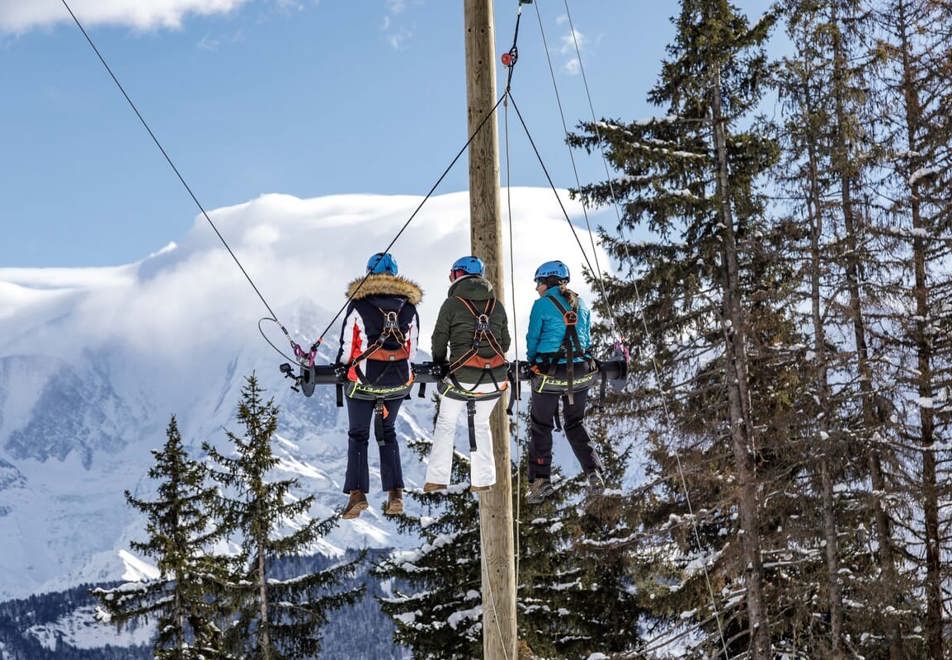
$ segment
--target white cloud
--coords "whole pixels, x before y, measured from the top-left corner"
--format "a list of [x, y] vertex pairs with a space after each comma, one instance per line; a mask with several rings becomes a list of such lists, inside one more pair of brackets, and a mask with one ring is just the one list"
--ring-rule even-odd
[[[199, 217], [184, 239], [135, 264], [106, 268], [0, 269], [0, 356], [35, 352], [38, 346], [66, 360], [103, 346], [123, 345], [136, 354], [160, 361], [167, 369], [189, 371], [210, 345], [229, 355], [248, 342], [258, 342], [256, 322], [265, 309], [203, 218]], [[290, 324], [303, 300], [311, 300], [326, 314], [307, 327], [296, 328], [300, 342], [312, 340], [343, 302], [347, 282], [361, 274], [368, 255], [384, 247], [420, 201], [419, 196], [343, 195], [306, 199], [274, 194], [209, 213], [263, 294], [285, 322]], [[420, 283], [426, 293], [420, 309], [424, 349], [447, 287], [446, 274], [453, 259], [469, 253], [468, 196], [465, 192], [433, 196], [392, 250], [403, 274]], [[574, 276], [573, 284], [584, 296], [590, 293], [581, 278], [582, 256], [550, 189], [514, 187], [512, 196], [516, 250], [515, 279], [518, 316], [523, 324], [535, 295], [531, 276], [538, 264], [554, 258], [568, 263]], [[581, 216], [581, 207], [562, 192], [563, 203], [574, 217]], [[578, 229], [583, 244], [590, 251], [588, 234]], [[603, 270], [608, 262], [603, 251], [599, 254]], [[508, 250], [505, 246], [506, 275], [509, 279]], [[516, 334], [522, 345], [523, 325]], [[337, 328], [327, 334], [337, 340]], [[511, 300], [509, 284], [504, 295]]]
[[567, 22], [569, 17], [565, 14], [560, 14], [556, 19], [556, 24], [561, 25]]
[[216, 39], [206, 34], [199, 42], [197, 45], [199, 49], [210, 51], [217, 51], [220, 46], [221, 42], [219, 39]]
[[586, 41], [584, 35], [576, 29], [567, 33], [560, 38], [561, 45], [560, 48], [560, 53], [565, 54], [574, 53], [576, 50], [576, 42], [579, 51], [583, 50]]
[[[88, 25], [103, 24], [124, 25], [144, 30], [158, 28], [176, 28], [180, 26], [184, 18], [190, 14], [207, 15], [230, 12], [249, 0], [72, 0], [70, 6], [81, 22]], [[21, 32], [34, 28], [72, 20], [60, 0], [0, 0], [0, 31]]]
[[563, 65], [562, 70], [566, 73], [570, 75], [579, 75], [581, 67], [580, 62], [578, 58], [573, 57], [566, 61]]
[[401, 27], [399, 31], [388, 35], [387, 40], [391, 47], [396, 50], [399, 50], [405, 46], [406, 42], [412, 38], [413, 32], [405, 27]]
[[386, 4], [389, 12], [393, 14], [397, 14], [403, 12], [406, 8], [407, 5], [406, 0], [386, 0]]

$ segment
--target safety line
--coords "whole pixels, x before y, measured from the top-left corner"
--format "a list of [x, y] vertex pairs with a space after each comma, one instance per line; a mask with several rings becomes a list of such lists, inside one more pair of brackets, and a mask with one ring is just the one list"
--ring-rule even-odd
[[[463, 146], [430, 189], [424, 198], [415, 209], [408, 219], [382, 252], [386, 252], [390, 250], [448, 174], [456, 163], [466, 151], [478, 134], [495, 112], [506, 96], [507, 92], [503, 92], [492, 108], [486, 114]], [[334, 324], [372, 273], [368, 272], [361, 280], [353, 291], [315, 342], [315, 345], [321, 343], [326, 334]]]
[[[583, 62], [575, 28], [567, 0], [563, 0], [569, 27], [572, 35], [580, 72], [583, 82], [592, 119], [592, 124], [599, 146], [603, 143]], [[703, 553], [703, 549], [679, 451], [673, 446], [677, 469], [699, 553]], [[722, 647], [726, 658], [730, 656], [721, 618], [706, 561], [702, 561], [702, 567]], [[660, 395], [662, 405], [669, 428], [673, 428], [673, 417], [667, 402], [660, 371], [656, 356], [652, 352], [651, 359]], [[610, 173], [605, 152], [600, 147], [600, 153], [619, 227], [622, 228], [620, 205], [614, 188], [613, 179]], [[636, 279], [632, 279], [646, 341], [649, 336], [649, 331], [645, 313], [645, 304]], [[627, 243], [622, 235], [622, 243], [627, 259], [631, 261], [631, 254]]]
[[286, 329], [279, 321], [277, 316], [265, 298], [239, 260], [177, 167], [139, 110], [72, 9], [66, 0], [61, 0], [62, 3], [129, 105], [132, 109], [171, 168], [205, 218], [270, 314], [272, 319], [290, 340], [290, 335]]
[[[510, 275], [513, 331], [515, 364], [518, 371], [519, 357], [519, 328], [517, 320], [517, 313], [515, 279], [514, 237], [512, 216], [509, 119], [508, 103], [504, 103], [504, 124], [507, 208], [509, 237]], [[515, 562], [515, 579], [517, 595], [519, 586], [521, 515], [521, 466], [522, 446], [520, 440], [520, 400], [518, 395], [520, 387], [518, 378], [516, 378], [514, 387], [508, 396], [514, 397], [514, 410], [513, 425], [515, 438], [517, 478], [516, 483], [516, 508], [514, 520]]]
[[[534, 5], [551, 80], [565, 137], [570, 135], [558, 86], [541, 14], [540, 3], [536, 1]], [[582, 211], [589, 236], [599, 283], [604, 279], [598, 256], [598, 250], [596, 246], [594, 233], [591, 226], [587, 203], [582, 198]], [[566, 140], [566, 144], [577, 188], [580, 192], [582, 187], [572, 146]], [[621, 334], [614, 314], [610, 312], [607, 315], [611, 322], [616, 339], [621, 343]], [[610, 305], [602, 290], [606, 308], [610, 310]], [[573, 37], [575, 36], [573, 28]]]

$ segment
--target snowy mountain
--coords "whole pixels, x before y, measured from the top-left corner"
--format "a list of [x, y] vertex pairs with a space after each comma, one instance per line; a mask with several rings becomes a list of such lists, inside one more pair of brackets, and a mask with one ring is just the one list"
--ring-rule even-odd
[[[309, 399], [290, 391], [276, 368], [282, 359], [257, 334], [256, 321], [267, 312], [202, 217], [182, 240], [136, 263], [106, 268], [0, 269], [0, 589], [0, 600], [141, 574], [149, 568], [127, 552], [129, 539], [140, 537], [141, 522], [125, 507], [123, 490], [147, 496], [152, 485], [144, 476], [151, 459], [149, 450], [160, 446], [170, 414], [176, 414], [186, 442], [197, 448], [204, 439], [222, 446], [244, 377], [254, 370], [283, 409], [279, 443], [282, 471], [299, 479], [304, 491], [318, 494], [313, 516], [326, 516], [344, 502], [341, 487], [346, 459], [346, 414], [335, 406], [333, 388], [325, 388]], [[349, 195], [304, 200], [284, 195], [266, 195], [250, 202], [214, 211], [210, 214], [282, 321], [303, 344], [315, 338], [343, 303], [345, 283], [362, 273], [368, 255], [383, 248], [420, 201], [416, 196]], [[468, 200], [465, 192], [433, 197], [393, 250], [404, 274], [420, 283], [426, 292], [420, 308], [424, 349], [445, 291], [448, 266], [455, 257], [468, 253]], [[525, 319], [533, 296], [532, 271], [539, 262], [559, 257], [580, 274], [582, 257], [550, 190], [513, 189], [517, 316]], [[355, 522], [341, 524], [318, 550], [332, 556], [354, 547], [383, 547], [408, 544], [379, 512], [381, 496], [373, 493], [370, 511]], [[402, 439], [429, 433], [432, 404], [417, 397], [401, 410], [398, 429]], [[421, 485], [424, 467], [406, 452], [403, 463], [408, 487]], [[332, 359], [338, 334], [335, 327], [322, 351], [321, 360]], [[278, 328], [264, 324], [276, 345], [285, 346]], [[581, 208], [565, 199], [574, 214]]]

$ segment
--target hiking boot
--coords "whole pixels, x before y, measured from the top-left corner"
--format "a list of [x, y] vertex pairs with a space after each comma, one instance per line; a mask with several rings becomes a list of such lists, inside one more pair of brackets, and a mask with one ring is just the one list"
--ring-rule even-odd
[[586, 488], [588, 496], [599, 496], [604, 492], [605, 488], [604, 480], [598, 470], [594, 470], [586, 474], [586, 478], [587, 484]]
[[358, 517], [362, 511], [368, 509], [368, 503], [364, 493], [358, 490], [352, 490], [348, 502], [341, 515], [341, 519], [353, 519]]
[[445, 484], [438, 484], [430, 482], [426, 482], [423, 487], [423, 493], [429, 493], [441, 490], [445, 490], [448, 486]]
[[404, 505], [402, 495], [402, 489], [398, 489], [389, 490], [387, 502], [384, 507], [384, 515], [401, 515], [404, 511]]
[[476, 485], [470, 487], [470, 492], [474, 493], [491, 491], [492, 485], [480, 486], [474, 486]]
[[554, 490], [548, 478], [537, 478], [528, 485], [526, 500], [528, 504], [538, 504], [544, 501], [545, 498], [552, 494]]

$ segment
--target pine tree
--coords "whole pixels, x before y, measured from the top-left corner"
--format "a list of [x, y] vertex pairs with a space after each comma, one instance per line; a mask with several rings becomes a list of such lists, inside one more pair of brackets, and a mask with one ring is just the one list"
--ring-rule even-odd
[[121, 625], [139, 619], [155, 620], [158, 632], [154, 644], [155, 658], [204, 659], [230, 657], [222, 652], [222, 635], [216, 624], [222, 613], [222, 604], [211, 595], [214, 585], [227, 578], [227, 570], [222, 561], [209, 553], [210, 546], [224, 535], [224, 531], [209, 515], [216, 499], [216, 489], [207, 483], [207, 468], [187, 455], [173, 415], [168, 425], [166, 442], [162, 449], [152, 451], [155, 461], [147, 475], [158, 483], [157, 500], [139, 499], [126, 490], [125, 496], [130, 506], [146, 515], [147, 541], [131, 543], [132, 549], [156, 560], [160, 574], [158, 579], [140, 583], [128, 583], [112, 589], [95, 589], [91, 591], [102, 603], [104, 618]]
[[[618, 490], [595, 505], [582, 505], [583, 478], [563, 479], [557, 468], [552, 475], [557, 492], [542, 505], [530, 506], [524, 502], [528, 482], [518, 476], [525, 473], [527, 454], [525, 450], [513, 480], [520, 485], [514, 488], [517, 544], [518, 630], [521, 653], [541, 657], [585, 657], [596, 652], [624, 651], [638, 648], [636, 625], [642, 611], [630, 588], [631, 580], [624, 550], [611, 553], [611, 534], [622, 534], [625, 528], [617, 506], [622, 494]], [[406, 514], [397, 521], [402, 532], [420, 537], [421, 545], [413, 550], [396, 550], [374, 568], [374, 573], [391, 581], [391, 594], [380, 600], [382, 609], [397, 625], [395, 641], [412, 649], [416, 658], [474, 658], [482, 654], [482, 598], [478, 500], [468, 492], [469, 456], [456, 451], [453, 470], [453, 483], [446, 492], [407, 491], [407, 496], [421, 504], [424, 512], [418, 516]], [[609, 480], [619, 484], [627, 462], [628, 453], [618, 456], [609, 447], [599, 445]], [[420, 438], [408, 444], [423, 460], [429, 453], [430, 440]]]
[[[804, 340], [792, 311], [797, 273], [789, 258], [794, 241], [788, 224], [769, 219], [761, 189], [779, 154], [769, 128], [753, 117], [771, 74], [763, 47], [774, 18], [771, 14], [752, 25], [727, 2], [684, 0], [675, 22], [677, 33], [649, 101], [667, 111], [664, 116], [638, 122], [606, 121], [583, 124], [572, 145], [602, 150], [621, 176], [577, 191], [591, 206], [619, 202], [622, 213], [617, 233], [604, 233], [603, 240], [628, 275], [607, 282], [605, 306], [616, 310], [623, 335], [633, 337], [641, 350], [633, 373], [634, 395], [616, 414], [630, 414], [648, 424], [648, 471], [641, 510], [642, 539], [632, 543], [632, 561], [641, 561], [660, 543], [665, 552], [654, 551], [654, 610], [671, 632], [687, 624], [706, 630], [705, 653], [732, 655], [749, 650], [754, 658], [768, 658], [773, 637], [779, 651], [794, 643], [794, 623], [784, 618], [791, 583], [787, 520], [799, 504], [795, 487], [808, 439], [802, 416], [809, 395]], [[635, 243], [625, 236], [635, 227], [649, 230], [650, 240]], [[647, 335], [640, 319], [647, 318]]]
[[[273, 453], [271, 442], [278, 428], [278, 410], [272, 399], [265, 401], [256, 377], [252, 373], [243, 388], [236, 418], [244, 429], [244, 434], [227, 433], [236, 454], [228, 458], [206, 442], [204, 446], [215, 465], [211, 475], [224, 489], [216, 505], [216, 511], [241, 540], [242, 551], [236, 562], [236, 571], [224, 589], [234, 608], [236, 621], [226, 633], [230, 649], [242, 657], [263, 660], [312, 657], [320, 650], [320, 629], [334, 610], [357, 601], [364, 587], [334, 591], [344, 577], [354, 574], [359, 558], [326, 570], [285, 580], [270, 578], [269, 566], [277, 558], [313, 552], [316, 541], [327, 534], [337, 523], [336, 516], [322, 521], [307, 517], [313, 502], [313, 496], [297, 499], [290, 494], [297, 480], [269, 480], [270, 474], [279, 462]], [[293, 531], [283, 535], [284, 527], [291, 527]]]
[[[373, 574], [391, 581], [391, 595], [380, 599], [381, 608], [396, 624], [394, 642], [412, 649], [415, 658], [473, 658], [482, 655], [482, 613], [479, 505], [478, 499], [469, 492], [470, 456], [454, 450], [451, 483], [446, 491], [424, 493], [418, 489], [406, 490], [405, 495], [421, 504], [423, 512], [419, 517], [406, 513], [396, 519], [400, 532], [420, 538], [420, 546], [413, 550], [396, 550], [374, 567]], [[417, 437], [407, 445], [422, 461], [429, 455], [431, 440]]]
[[610, 439], [630, 437], [610, 414], [589, 417], [587, 424], [603, 465], [602, 472], [609, 487], [600, 497], [586, 497], [584, 475], [564, 480], [557, 472], [556, 496], [535, 507], [523, 505], [520, 528], [519, 597], [521, 637], [538, 657], [588, 657], [594, 654], [639, 653], [643, 647], [638, 628], [646, 616], [642, 587], [632, 569], [628, 549], [636, 530], [630, 508], [634, 500], [621, 490], [632, 452], [630, 445], [618, 452]]
[[949, 284], [949, 229], [952, 222], [952, 124], [949, 120], [952, 104], [952, 7], [948, 3], [917, 0], [891, 0], [878, 7], [874, 18], [879, 29], [874, 46], [877, 120], [882, 151], [882, 180], [877, 182], [882, 220], [870, 229], [888, 246], [890, 278], [880, 286], [886, 302], [881, 308], [882, 324], [875, 336], [890, 354], [887, 376], [899, 386], [891, 401], [908, 492], [915, 503], [916, 516], [895, 522], [911, 540], [906, 554], [917, 566], [916, 587], [923, 595], [925, 649], [917, 652], [939, 659], [944, 653], [944, 612], [949, 600], [943, 590], [949, 576], [947, 563], [949, 522], [941, 510], [951, 494], [948, 465], [952, 457], [940, 439], [947, 436], [950, 426], [949, 386], [952, 363], [952, 291]]

